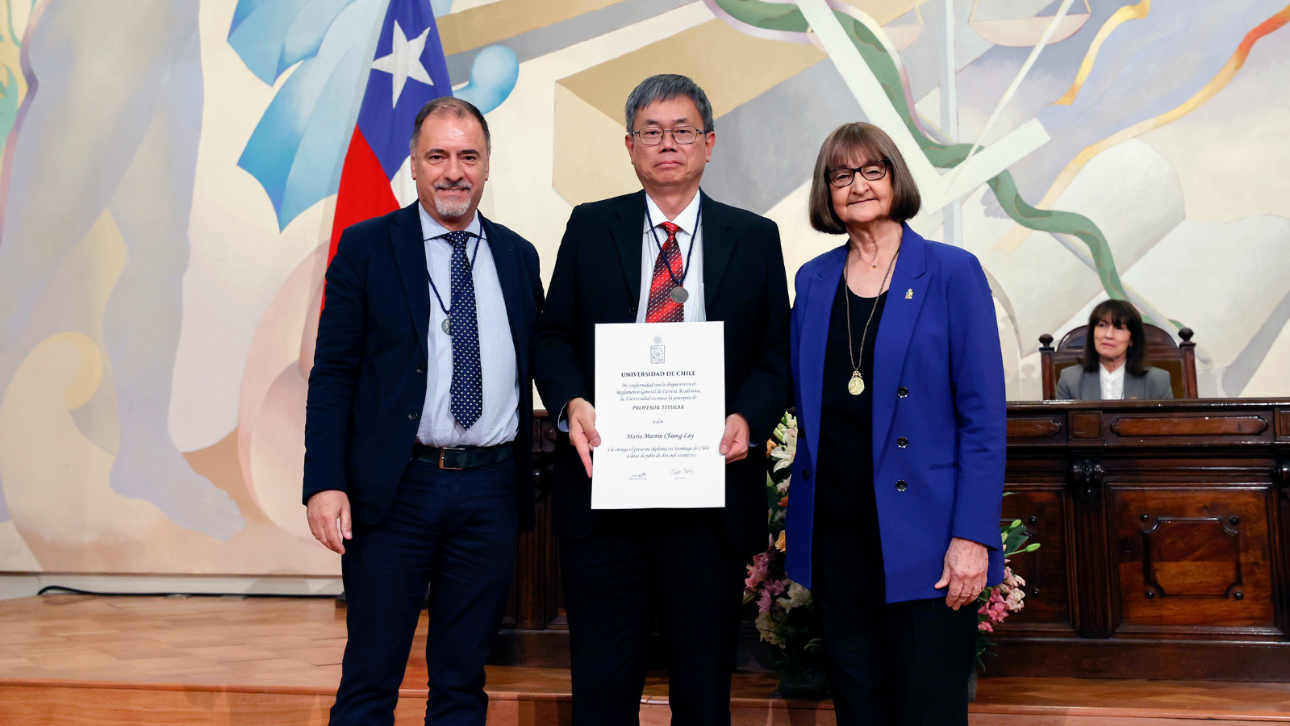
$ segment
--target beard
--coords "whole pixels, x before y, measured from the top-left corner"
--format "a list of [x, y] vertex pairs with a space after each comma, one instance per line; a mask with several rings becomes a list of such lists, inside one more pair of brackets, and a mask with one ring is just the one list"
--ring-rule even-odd
[[[460, 202], [446, 201], [435, 194], [434, 203], [437, 213], [444, 217], [451, 218], [464, 216], [470, 209], [472, 200], [468, 197]], [[469, 185], [436, 186], [435, 191], [460, 190], [468, 193], [472, 190]]]

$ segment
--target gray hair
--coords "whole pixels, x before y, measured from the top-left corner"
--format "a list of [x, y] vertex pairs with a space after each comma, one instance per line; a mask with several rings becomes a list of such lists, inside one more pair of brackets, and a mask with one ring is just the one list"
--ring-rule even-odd
[[630, 94], [625, 105], [625, 118], [627, 130], [632, 132], [637, 115], [652, 103], [683, 97], [688, 98], [694, 103], [702, 119], [703, 131], [711, 132], [715, 129], [711, 105], [704, 91], [689, 77], [676, 74], [658, 74], [650, 77], [641, 82]]
[[421, 129], [425, 119], [432, 115], [439, 115], [448, 114], [460, 119], [473, 118], [480, 124], [485, 138], [486, 146], [486, 151], [491, 152], [491, 136], [487, 122], [481, 112], [471, 103], [462, 99], [451, 96], [440, 96], [426, 103], [415, 118], [413, 130], [409, 145], [411, 155], [415, 157]]

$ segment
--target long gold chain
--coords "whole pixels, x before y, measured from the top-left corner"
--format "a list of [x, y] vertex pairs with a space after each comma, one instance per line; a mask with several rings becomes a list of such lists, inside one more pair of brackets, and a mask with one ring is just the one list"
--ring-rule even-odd
[[871, 324], [885, 287], [899, 253], [899, 244], [896, 251], [892, 256], [867, 320], [862, 337], [860, 351], [860, 360], [856, 361], [853, 350], [852, 332], [850, 313], [850, 292], [848, 276], [849, 260], [844, 260], [843, 278], [846, 289], [846, 321], [847, 327], [849, 360], [853, 368], [853, 374], [848, 383], [848, 391], [853, 395], [860, 395], [865, 390], [865, 384], [859, 369], [863, 360], [864, 347], [867, 339], [867, 332]]

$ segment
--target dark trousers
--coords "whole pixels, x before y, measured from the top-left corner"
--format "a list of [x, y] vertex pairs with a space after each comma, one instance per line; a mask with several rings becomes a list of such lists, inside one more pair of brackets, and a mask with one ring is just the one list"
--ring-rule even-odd
[[518, 519], [514, 460], [463, 471], [446, 471], [418, 460], [410, 464], [399, 486], [393, 506], [384, 520], [373, 526], [356, 525], [341, 561], [347, 602], [348, 640], [344, 655], [341, 681], [329, 723], [333, 725], [391, 725], [426, 589], [430, 587], [429, 629], [426, 652], [429, 692], [425, 724], [437, 726], [484, 726], [487, 712], [484, 663], [499, 628], [512, 577]]
[[569, 622], [574, 726], [637, 726], [646, 670], [646, 658], [654, 616], [658, 617], [666, 647], [672, 726], [729, 726], [729, 701], [746, 562], [733, 551], [717, 515], [713, 510], [640, 510], [607, 512], [596, 531], [584, 540], [561, 539], [560, 550], [566, 608]]
[[942, 598], [886, 604], [882, 556], [875, 522], [868, 525], [831, 520], [816, 513], [812, 592], [824, 637], [827, 677], [834, 701], [838, 726], [968, 726], [967, 682], [974, 661], [977, 624], [976, 605], [969, 604], [954, 612]]

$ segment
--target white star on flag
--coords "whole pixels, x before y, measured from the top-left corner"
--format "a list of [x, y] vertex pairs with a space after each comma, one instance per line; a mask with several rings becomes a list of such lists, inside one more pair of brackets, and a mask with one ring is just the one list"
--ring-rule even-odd
[[427, 41], [429, 26], [419, 36], [411, 40], [407, 39], [397, 20], [394, 24], [391, 53], [374, 61], [371, 68], [392, 74], [393, 90], [392, 106], [396, 106], [407, 79], [411, 78], [431, 86], [435, 85], [420, 60]]

